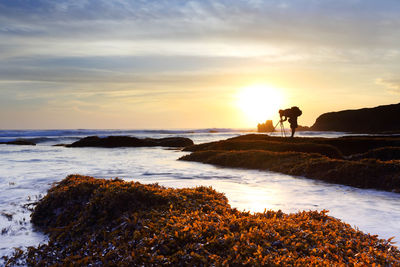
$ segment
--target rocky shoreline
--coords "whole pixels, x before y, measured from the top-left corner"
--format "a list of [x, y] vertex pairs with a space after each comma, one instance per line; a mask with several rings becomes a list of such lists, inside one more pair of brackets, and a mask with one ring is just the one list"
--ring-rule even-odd
[[185, 148], [186, 151], [192, 151], [190, 155], [183, 156], [180, 160], [203, 162], [220, 166], [267, 170], [340, 184], [348, 185], [361, 188], [371, 188], [395, 192], [400, 192], [400, 163], [399, 159], [400, 137], [384, 136], [377, 136], [373, 137], [359, 136], [335, 138], [284, 138], [252, 134], [232, 138], [221, 141], [196, 145]]
[[[101, 147], [105, 148], [128, 147], [153, 147], [157, 146], [166, 147], [183, 147], [190, 146], [194, 144], [192, 140], [188, 138], [182, 137], [151, 138], [139, 138], [128, 136], [111, 136], [103, 137], [93, 136], [89, 136], [80, 139], [72, 144], [56, 144], [52, 146], [73, 147]], [[21, 139], [17, 139], [13, 141], [4, 142], [0, 142], [0, 144], [15, 145], [28, 145], [35, 146], [36, 144], [34, 140]]]
[[48, 244], [28, 248], [27, 253], [17, 249], [14, 256], [5, 259], [8, 266], [23, 262], [30, 266], [66, 265], [85, 266], [115, 265], [126, 266], [142, 265], [146, 266], [161, 265], [197, 266], [245, 265], [249, 266], [270, 265], [317, 265], [321, 266], [354, 265], [373, 265], [394, 266], [400, 264], [400, 251], [391, 244], [390, 240], [378, 239], [375, 235], [366, 234], [326, 214], [327, 212], [305, 211], [294, 214], [285, 214], [280, 211], [268, 211], [253, 214], [232, 209], [225, 196], [209, 187], [202, 187], [178, 189], [165, 188], [156, 184], [146, 185], [135, 182], [125, 182], [121, 180], [98, 179], [72, 174], [50, 189], [45, 197], [37, 205], [32, 215], [32, 222], [48, 234], [50, 239]]

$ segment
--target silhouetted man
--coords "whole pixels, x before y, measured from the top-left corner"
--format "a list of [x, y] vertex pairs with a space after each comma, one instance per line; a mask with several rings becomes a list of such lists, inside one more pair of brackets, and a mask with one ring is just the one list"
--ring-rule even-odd
[[302, 115], [302, 111], [296, 106], [294, 106], [289, 109], [281, 110], [279, 110], [280, 118], [280, 122], [283, 122], [287, 120], [288, 119], [289, 124], [290, 122], [290, 127], [292, 131], [291, 137], [294, 137], [295, 131], [298, 126], [297, 121], [297, 117], [301, 115]]

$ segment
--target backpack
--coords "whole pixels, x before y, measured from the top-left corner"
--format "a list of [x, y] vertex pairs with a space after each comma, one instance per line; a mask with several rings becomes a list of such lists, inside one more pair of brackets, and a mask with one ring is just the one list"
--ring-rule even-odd
[[294, 107], [291, 107], [291, 111], [292, 115], [296, 116], [297, 117], [302, 115], [302, 111], [296, 106], [292, 106]]

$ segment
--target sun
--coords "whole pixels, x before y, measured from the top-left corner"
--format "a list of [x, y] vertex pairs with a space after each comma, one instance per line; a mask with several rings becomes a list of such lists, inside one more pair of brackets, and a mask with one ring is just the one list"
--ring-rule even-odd
[[283, 99], [281, 91], [275, 88], [269, 86], [263, 85], [253, 85], [240, 89], [237, 95], [237, 103], [239, 107], [244, 113], [248, 120], [251, 124], [263, 122], [267, 120], [272, 119], [278, 115], [279, 108], [282, 106]]

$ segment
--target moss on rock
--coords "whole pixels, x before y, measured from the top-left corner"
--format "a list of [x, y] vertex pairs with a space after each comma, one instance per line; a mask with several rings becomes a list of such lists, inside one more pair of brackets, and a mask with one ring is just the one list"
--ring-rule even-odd
[[307, 142], [296, 143], [292, 142], [285, 142], [285, 140], [241, 140], [229, 139], [227, 140], [219, 141], [190, 146], [185, 148], [184, 151], [189, 151], [193, 152], [197, 151], [216, 150], [260, 150], [279, 152], [294, 152], [317, 153], [328, 157], [335, 158], [343, 158], [342, 153], [335, 147], [331, 145], [323, 144], [319, 144]]
[[[354, 154], [367, 152], [369, 150], [384, 147], [400, 147], [400, 136], [393, 136], [395, 135], [387, 136], [382, 135], [380, 136], [347, 136], [335, 138], [309, 137], [302, 137], [288, 138], [282, 137], [270, 136], [263, 134], [248, 134], [235, 137], [225, 140], [225, 142], [252, 141], [258, 141], [277, 142], [285, 144], [311, 143], [315, 144], [326, 145], [332, 146], [339, 150], [343, 155], [348, 156]], [[311, 151], [296, 151], [299, 152], [313, 152]], [[293, 150], [287, 150], [290, 151], [295, 151]]]
[[229, 151], [214, 150], [206, 151], [194, 152], [181, 158], [181, 160], [201, 162], [220, 166], [252, 169], [267, 170], [278, 172], [291, 175], [301, 176], [333, 183], [348, 185], [361, 188], [374, 188], [389, 191], [400, 192], [400, 161], [389, 161], [385, 162], [373, 159], [365, 159], [356, 161], [333, 159], [313, 153], [285, 152], [277, 152], [250, 150], [242, 151]]
[[357, 154], [351, 156], [348, 158], [354, 160], [367, 159], [378, 159], [382, 161], [400, 160], [400, 147], [380, 147], [382, 148], [373, 149], [366, 152], [365, 153]]
[[[363, 137], [329, 138], [291, 138], [273, 137], [266, 135], [251, 134], [236, 137], [221, 141], [201, 144], [188, 147], [184, 151], [194, 151], [190, 154], [182, 157], [181, 160], [202, 162], [227, 167], [232, 167], [267, 170], [315, 179], [362, 188], [371, 188], [396, 192], [400, 192], [400, 147], [394, 147], [389, 145], [396, 145], [400, 141], [399, 137]], [[355, 151], [369, 151], [365, 153], [348, 156], [342, 156]], [[372, 147], [372, 150], [367, 150]]]

